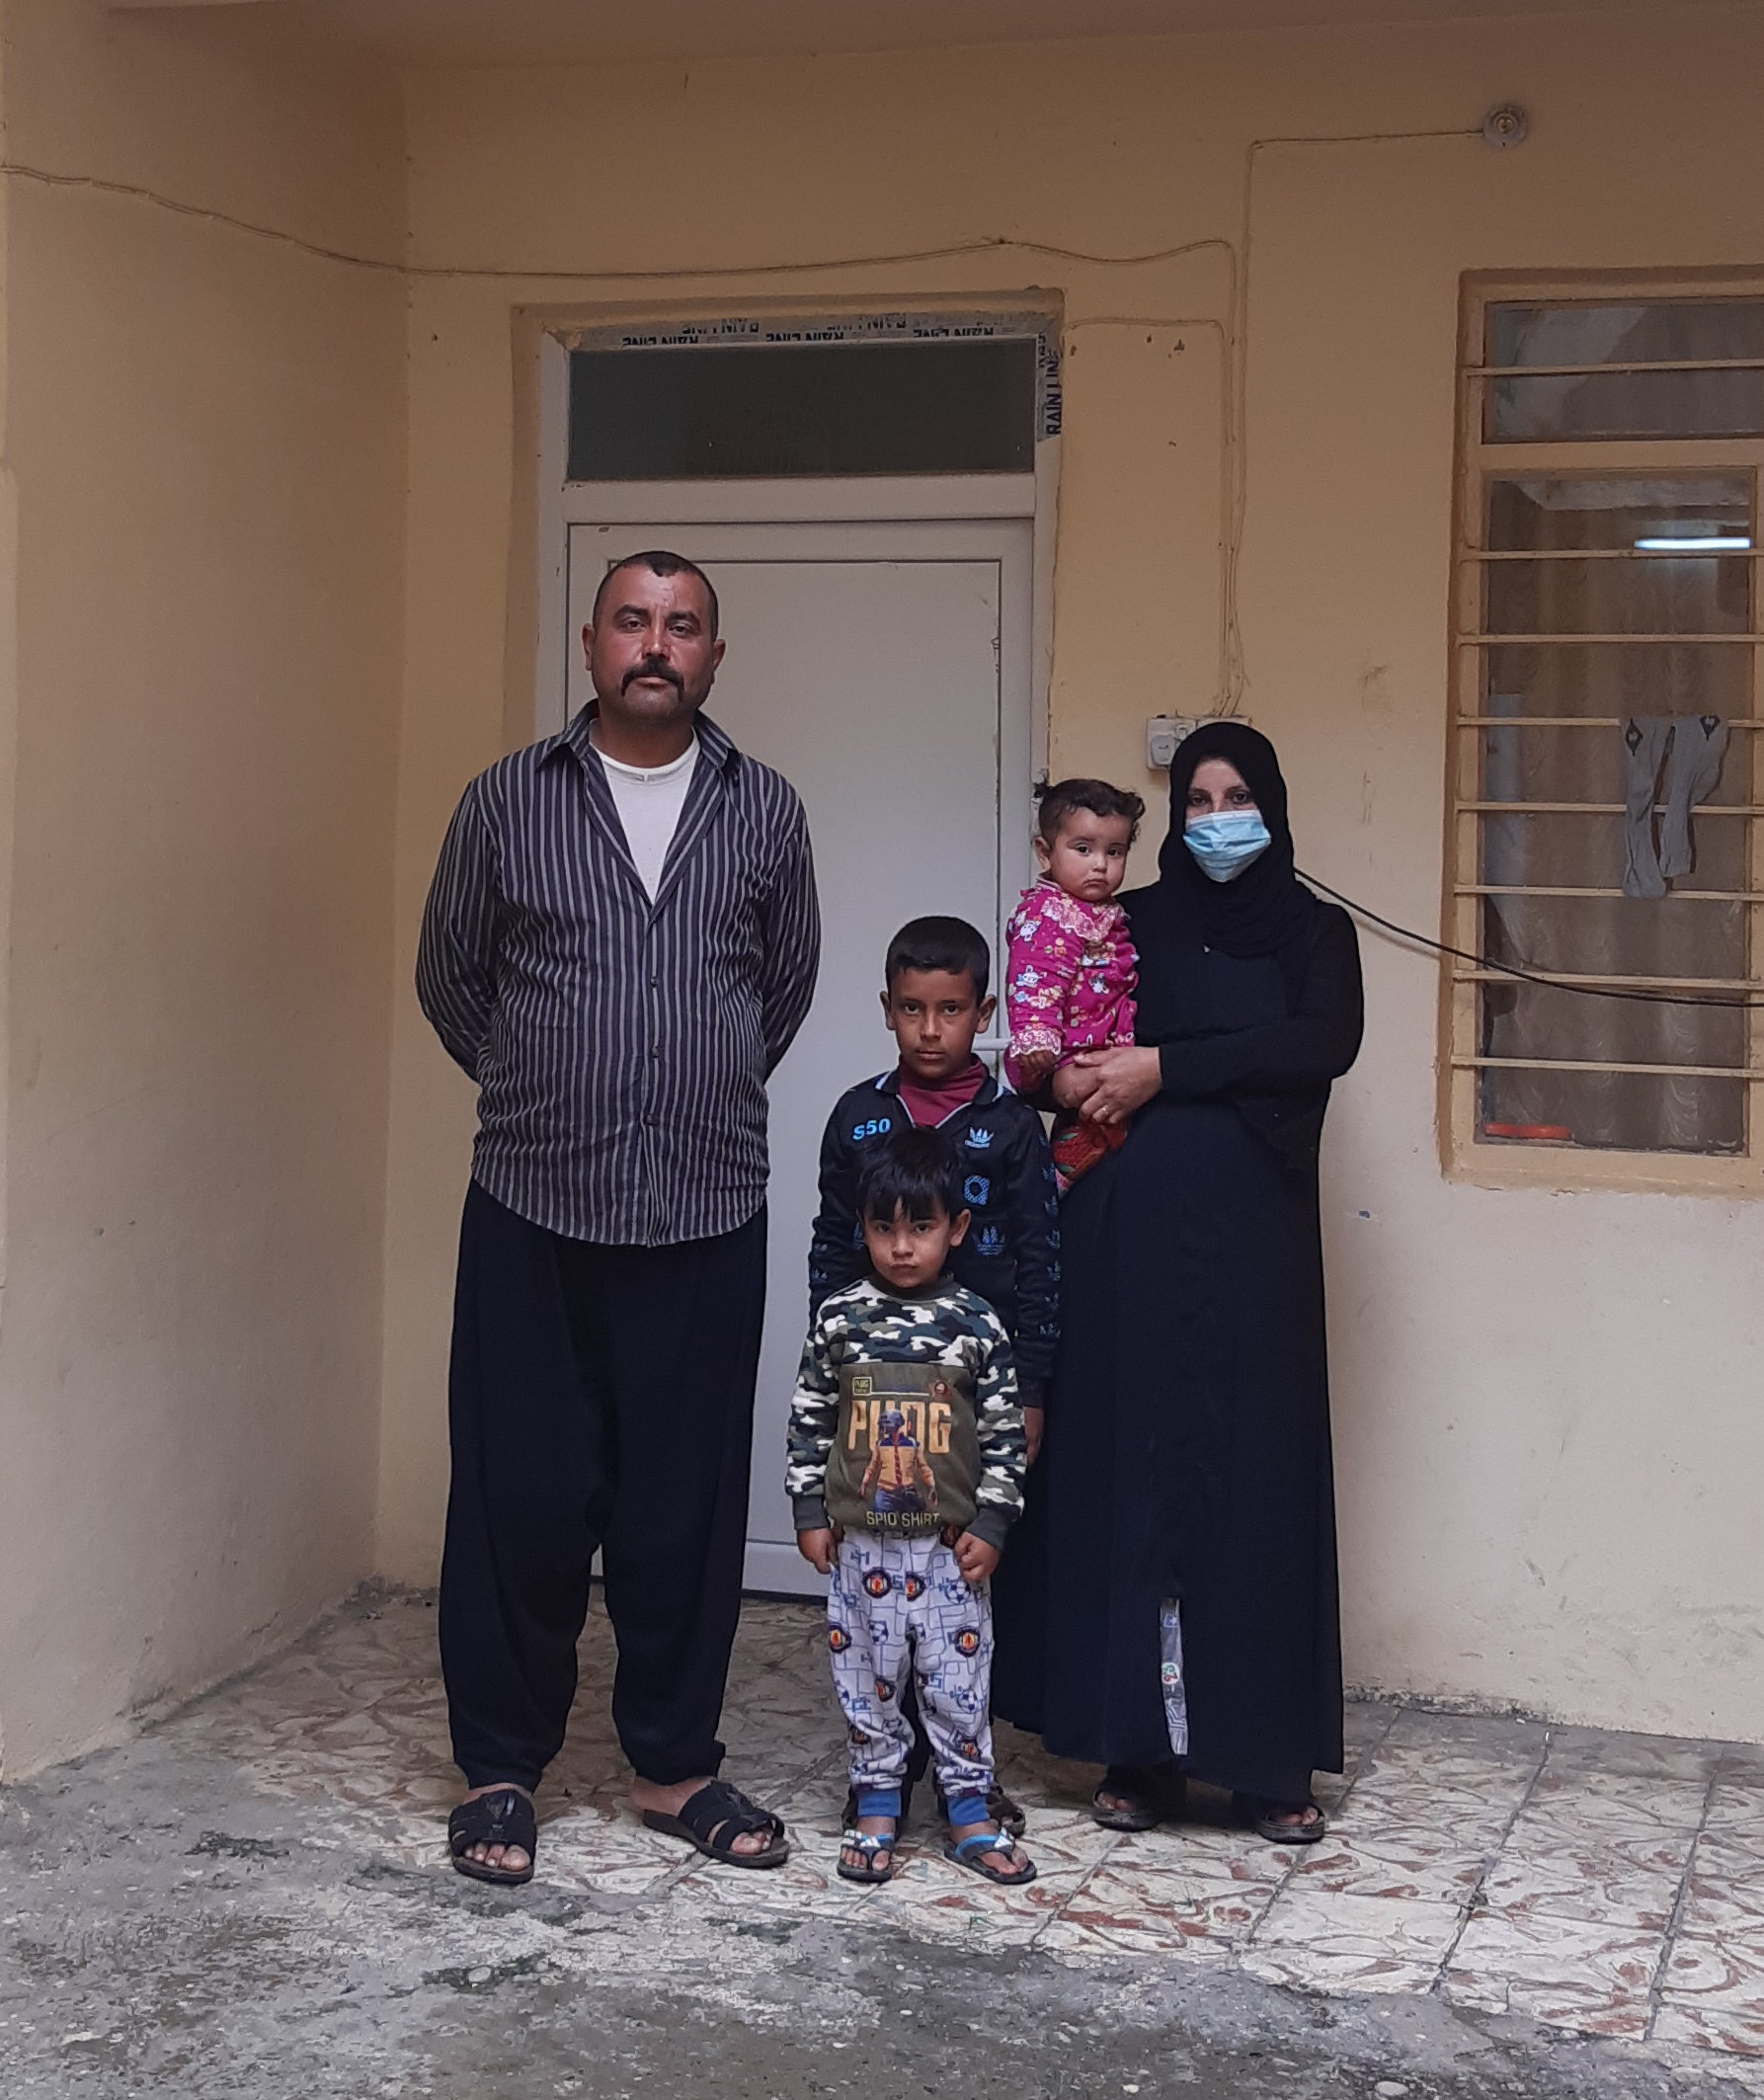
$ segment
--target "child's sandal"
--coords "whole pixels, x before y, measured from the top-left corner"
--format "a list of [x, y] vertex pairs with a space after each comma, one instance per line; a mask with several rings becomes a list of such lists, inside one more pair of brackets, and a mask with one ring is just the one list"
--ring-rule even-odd
[[1016, 1848], [1011, 1838], [1003, 1831], [976, 1833], [948, 1844], [943, 1850], [946, 1858], [979, 1874], [994, 1884], [1006, 1887], [1023, 1887], [1037, 1878], [1037, 1870], [1033, 1862], [1024, 1856], [1021, 1866], [1013, 1871], [1004, 1871], [998, 1863], [997, 1855], [1002, 1854], [1008, 1858]]
[[[899, 1823], [888, 1833], [864, 1833], [852, 1825], [842, 1833], [842, 1851], [836, 1870], [839, 1877], [852, 1883], [863, 1885], [878, 1885], [891, 1881], [895, 1872], [894, 1854], [899, 1842]], [[855, 1850], [862, 1855], [861, 1865], [849, 1865], [844, 1856], [845, 1850]], [[887, 1853], [887, 1863], [879, 1868], [876, 1863], [877, 1853]]]

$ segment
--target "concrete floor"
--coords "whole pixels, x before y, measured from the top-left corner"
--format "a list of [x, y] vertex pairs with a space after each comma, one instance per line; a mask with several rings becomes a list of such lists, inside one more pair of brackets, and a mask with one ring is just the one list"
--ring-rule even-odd
[[759, 1604], [746, 1613], [727, 1725], [732, 1775], [784, 1808], [800, 1854], [772, 1876], [706, 1869], [627, 1817], [604, 1712], [610, 1654], [602, 1620], [591, 1623], [573, 1737], [542, 1799], [541, 1877], [528, 1892], [487, 1892], [447, 1871], [439, 1838], [451, 1787], [433, 1667], [433, 1611], [417, 1597], [361, 1601], [288, 1654], [137, 1739], [0, 1795], [0, 2094], [307, 2100], [386, 2094], [792, 2099], [809, 2094], [1040, 2096], [1377, 2096], [1377, 2100], [1763, 2093], [1764, 1850], [1750, 1816], [1764, 1783], [1757, 1753], [1359, 1707], [1329, 1843], [1302, 1856], [1262, 1845], [1203, 1798], [1196, 1824], [1130, 1840], [1095, 1831], [1081, 1813], [1087, 1775], [1010, 1737], [1007, 1777], [1028, 1802], [1042, 1881], [1008, 1900], [938, 1859], [929, 1822], [895, 1887], [866, 1896], [830, 1878], [842, 1749], [814, 1613]]

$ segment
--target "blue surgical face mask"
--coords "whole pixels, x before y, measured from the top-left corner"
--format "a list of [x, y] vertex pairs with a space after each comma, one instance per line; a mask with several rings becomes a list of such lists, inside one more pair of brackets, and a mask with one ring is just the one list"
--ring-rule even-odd
[[1234, 878], [1268, 848], [1272, 839], [1258, 811], [1243, 810], [1205, 815], [1187, 824], [1183, 840], [1207, 877], [1224, 884]]

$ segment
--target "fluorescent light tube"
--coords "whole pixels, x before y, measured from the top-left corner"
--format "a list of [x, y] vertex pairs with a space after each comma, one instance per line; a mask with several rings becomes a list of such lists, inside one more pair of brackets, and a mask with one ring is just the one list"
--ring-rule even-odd
[[1635, 540], [1635, 548], [1642, 551], [1702, 554], [1746, 551], [1753, 547], [1750, 536], [1732, 535], [1682, 536], [1650, 536]]

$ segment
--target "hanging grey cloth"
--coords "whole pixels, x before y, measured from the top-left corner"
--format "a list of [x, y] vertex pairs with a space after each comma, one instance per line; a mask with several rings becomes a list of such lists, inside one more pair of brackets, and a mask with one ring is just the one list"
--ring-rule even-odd
[[1622, 888], [1625, 896], [1638, 899], [1660, 899], [1667, 891], [1654, 842], [1653, 813], [1660, 767], [1673, 734], [1673, 717], [1639, 715], [1627, 718], [1622, 731], [1627, 752], [1625, 832], [1626, 865]]
[[1186, 1757], [1189, 1747], [1189, 1729], [1179, 1602], [1165, 1599], [1161, 1609], [1162, 1685], [1166, 1727], [1172, 1753], [1177, 1758]]
[[1666, 804], [1660, 831], [1659, 870], [1665, 878], [1677, 878], [1694, 872], [1694, 851], [1690, 822], [1691, 807], [1706, 800], [1719, 782], [1729, 732], [1727, 723], [1718, 715], [1674, 716], [1672, 744], [1666, 771]]

